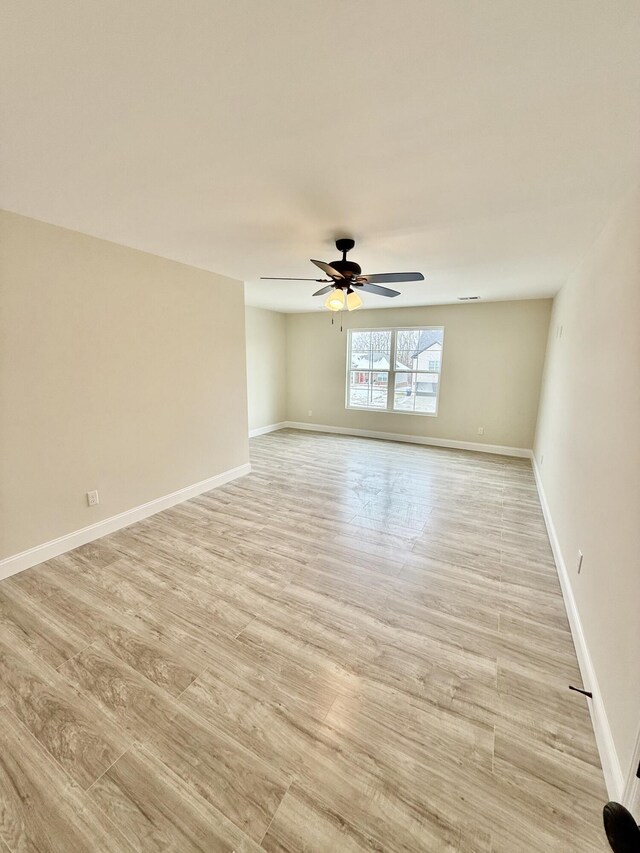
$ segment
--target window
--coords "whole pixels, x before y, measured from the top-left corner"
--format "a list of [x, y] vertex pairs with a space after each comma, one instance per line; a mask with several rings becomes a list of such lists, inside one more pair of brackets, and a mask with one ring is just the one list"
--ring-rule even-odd
[[437, 415], [444, 332], [442, 326], [429, 328], [357, 330], [348, 330], [348, 341], [346, 408], [430, 415]]

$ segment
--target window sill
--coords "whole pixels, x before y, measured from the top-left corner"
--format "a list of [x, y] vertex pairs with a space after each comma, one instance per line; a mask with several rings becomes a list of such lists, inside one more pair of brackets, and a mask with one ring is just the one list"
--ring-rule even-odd
[[438, 413], [393, 410], [377, 408], [372, 408], [346, 405], [344, 409], [351, 411], [369, 412], [373, 413], [386, 414], [402, 415], [426, 417], [438, 417]]

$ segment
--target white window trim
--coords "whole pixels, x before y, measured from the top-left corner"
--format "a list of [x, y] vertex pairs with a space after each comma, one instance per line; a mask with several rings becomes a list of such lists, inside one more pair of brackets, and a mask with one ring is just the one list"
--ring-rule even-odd
[[[444, 336], [445, 330], [443, 326], [418, 326], [416, 327], [393, 327], [353, 328], [348, 330], [347, 339], [346, 369], [345, 380], [345, 408], [353, 411], [372, 412], [388, 414], [427, 417], [439, 417], [439, 399], [442, 371], [442, 366], [444, 358]], [[391, 331], [390, 354], [391, 365], [389, 371], [377, 371], [369, 370], [360, 372], [388, 372], [387, 400], [387, 408], [382, 408], [350, 405], [349, 401], [351, 362], [351, 333], [364, 332], [379, 332], [382, 331]], [[396, 337], [398, 331], [426, 331], [424, 330], [442, 331], [442, 346], [439, 371], [396, 371]], [[432, 413], [428, 412], [406, 411], [393, 409], [393, 390], [395, 386], [395, 376], [397, 372], [406, 373], [438, 373], [439, 379], [437, 384], [436, 399], [436, 412]]]

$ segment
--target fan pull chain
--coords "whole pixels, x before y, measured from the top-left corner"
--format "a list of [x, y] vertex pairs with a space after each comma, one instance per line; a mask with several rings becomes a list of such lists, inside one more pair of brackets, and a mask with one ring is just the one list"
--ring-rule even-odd
[[[340, 331], [343, 332], [343, 311], [341, 311], [340, 314], [340, 321], [341, 319], [340, 326]], [[333, 311], [331, 314], [331, 324], [333, 327], [335, 318], [335, 314]]]

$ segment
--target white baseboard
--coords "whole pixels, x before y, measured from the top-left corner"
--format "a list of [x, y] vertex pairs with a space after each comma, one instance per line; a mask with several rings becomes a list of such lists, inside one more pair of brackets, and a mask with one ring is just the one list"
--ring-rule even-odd
[[622, 802], [625, 786], [624, 777], [616, 749], [593, 663], [587, 644], [570, 578], [546, 498], [539, 469], [535, 458], [532, 454], [532, 463], [539, 497], [556, 566], [580, 669], [584, 688], [593, 694], [593, 699], [587, 700], [608, 794], [611, 800]]
[[233, 480], [250, 473], [251, 465], [247, 463], [143, 504], [121, 513], [4, 559], [0, 561], [0, 579], [3, 579], [120, 529], [203, 493], [221, 486]]
[[628, 770], [628, 776], [623, 790], [621, 802], [634, 816], [637, 822], [640, 823], [640, 779], [637, 774], [637, 771], [640, 766], [640, 728], [637, 734], [631, 765]]
[[435, 438], [422, 436], [408, 435], [344, 427], [298, 422], [287, 422], [281, 427], [318, 432], [341, 434], [432, 446], [472, 451], [517, 457], [531, 458], [531, 449], [462, 441]]
[[262, 427], [256, 428], [249, 431], [249, 438], [254, 437], [282, 429], [288, 427], [288, 422], [281, 422]]

